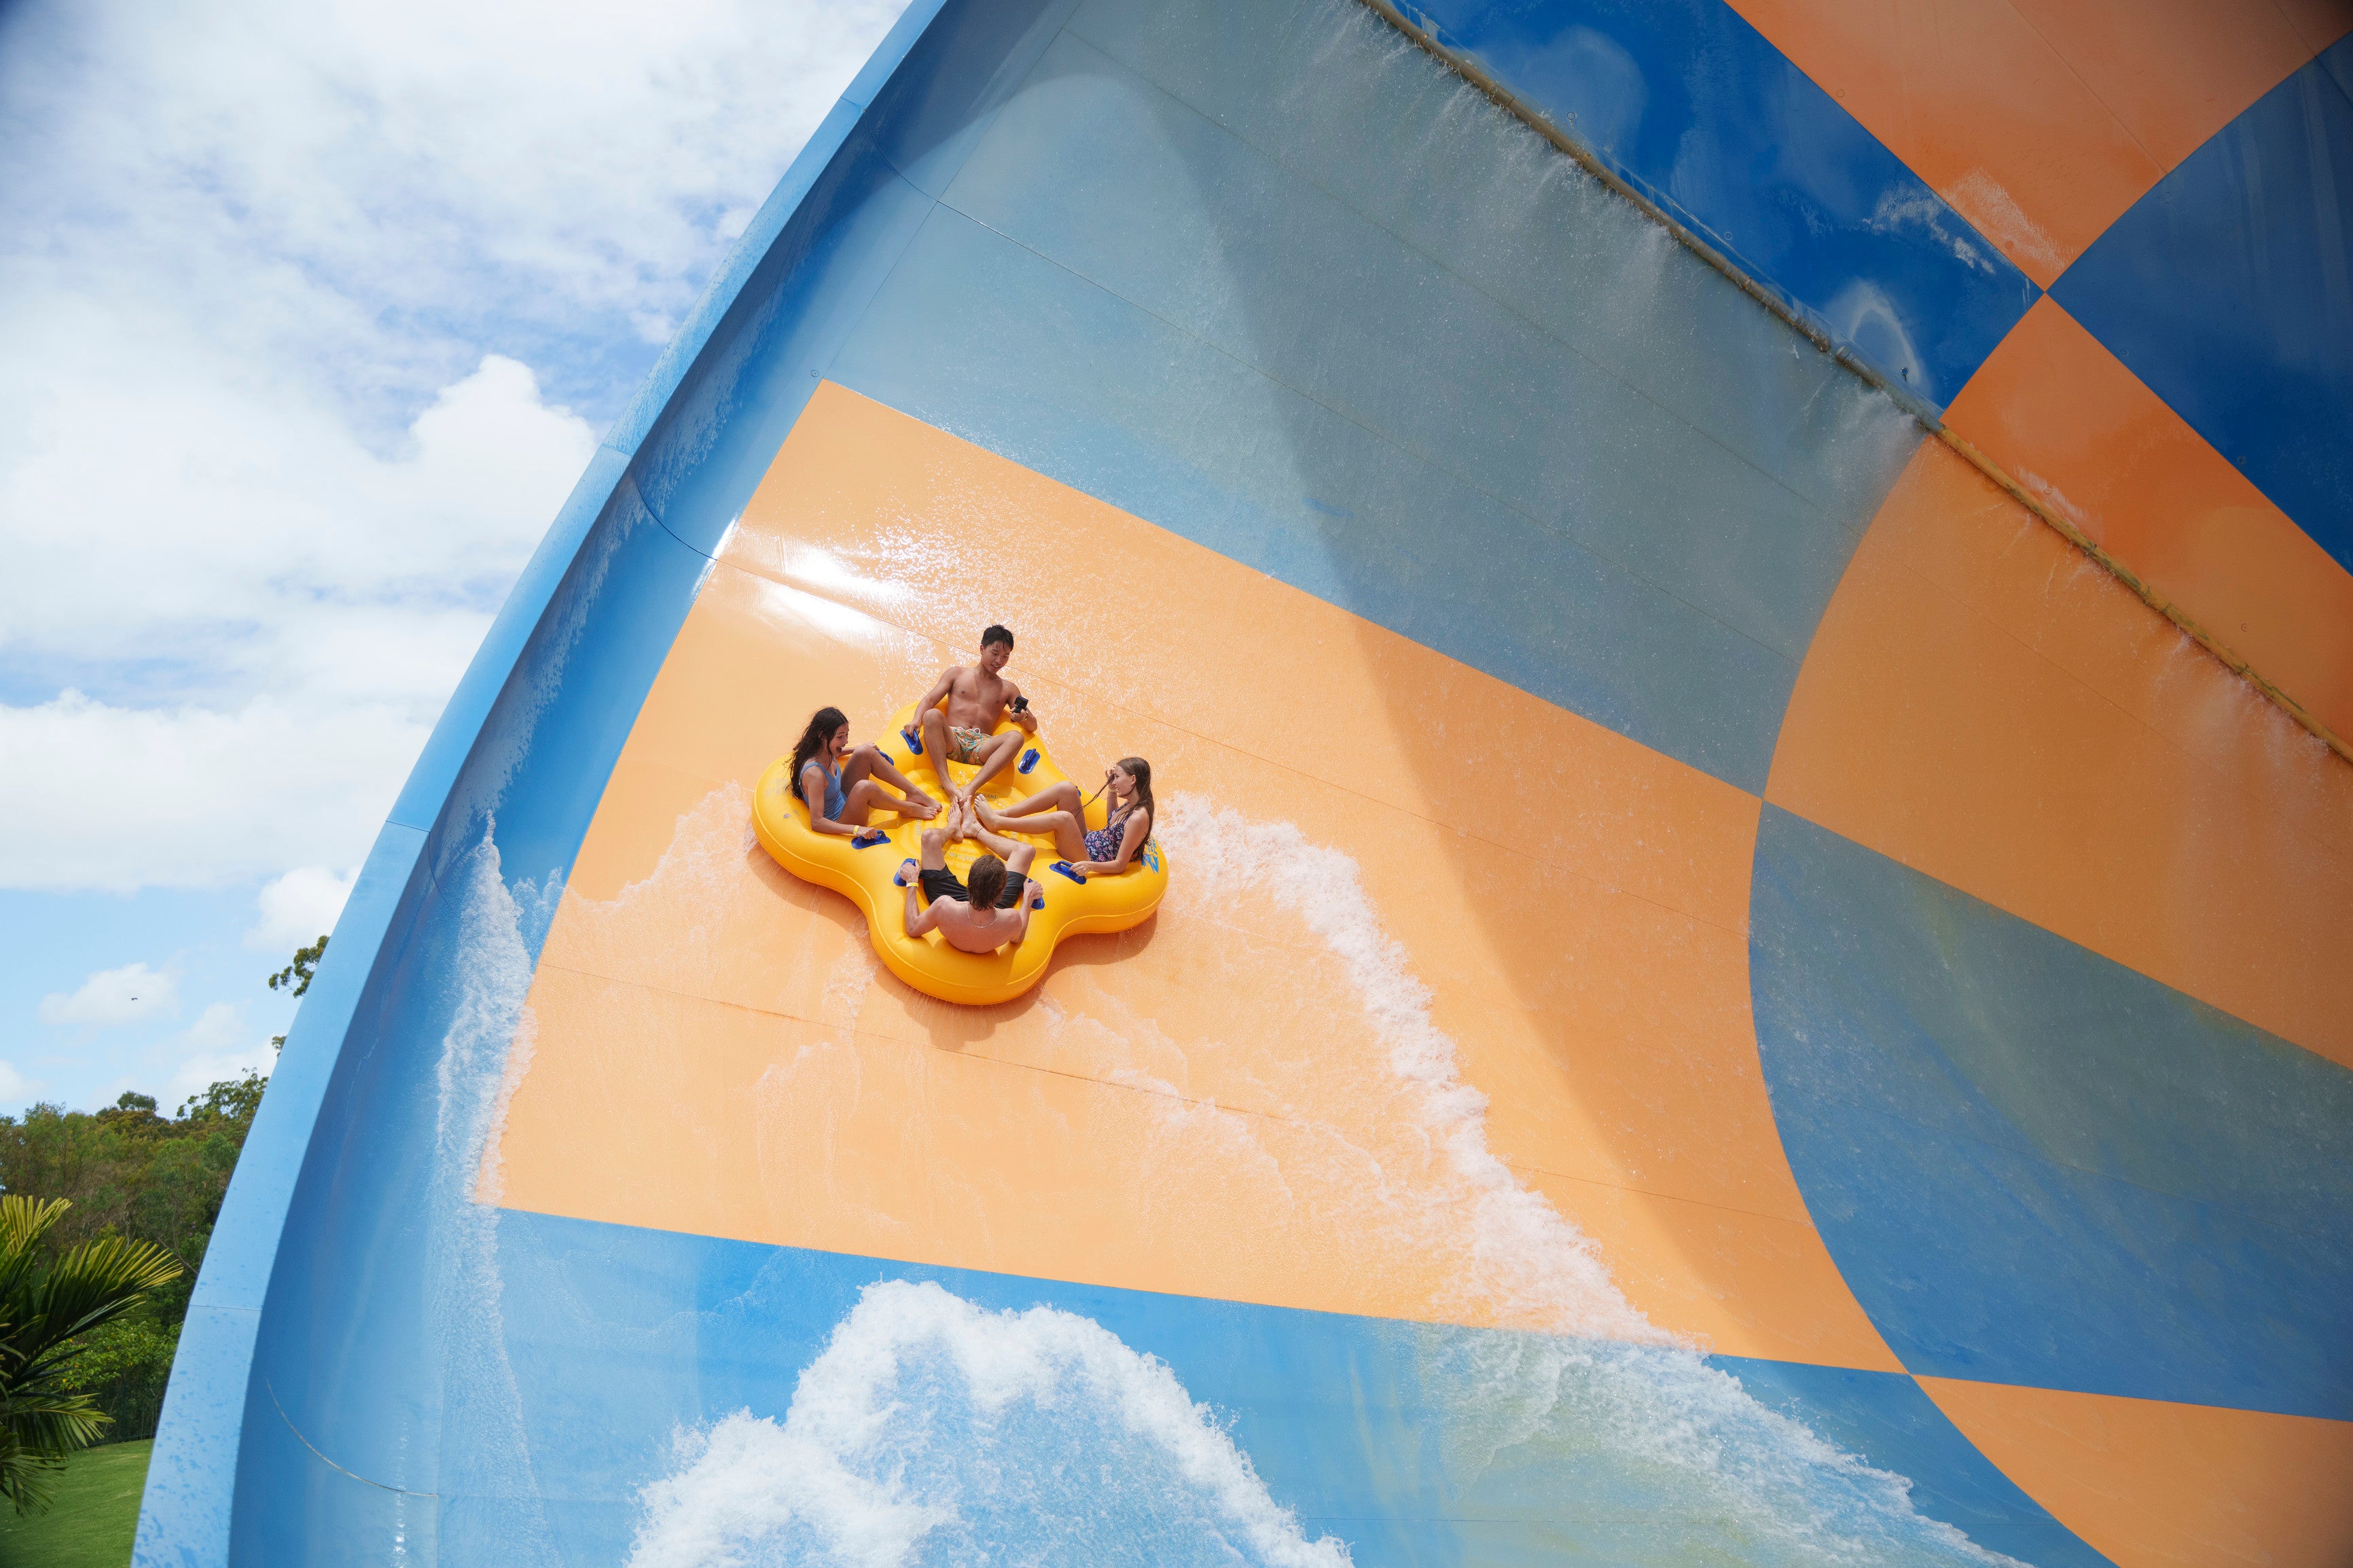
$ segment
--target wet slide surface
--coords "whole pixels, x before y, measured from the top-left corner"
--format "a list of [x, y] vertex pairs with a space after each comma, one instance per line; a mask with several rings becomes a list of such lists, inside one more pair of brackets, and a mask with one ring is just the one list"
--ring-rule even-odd
[[[142, 1562], [363, 1563], [2330, 1563], [2353, 1544], [2353, 771], [1914, 423], [1368, 11], [1348, 4], [969, 3], [913, 13], [779, 193], [645, 406], [609, 438], [386, 829], [280, 1071], [195, 1302], [142, 1527]], [[936, 1003], [883, 971], [849, 900], [786, 875], [751, 837], [750, 787], [821, 704], [873, 731], [1001, 619], [1049, 743], [1075, 777], [1130, 752], [1152, 761], [1172, 886], [1145, 926], [1065, 943], [1036, 992], [986, 1010]]]

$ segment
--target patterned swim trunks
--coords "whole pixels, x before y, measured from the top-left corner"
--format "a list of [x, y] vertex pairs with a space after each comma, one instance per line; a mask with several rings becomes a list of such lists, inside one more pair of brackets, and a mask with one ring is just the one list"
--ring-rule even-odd
[[979, 752], [991, 737], [988, 731], [966, 727], [950, 727], [951, 745], [947, 760], [954, 763], [976, 763]]

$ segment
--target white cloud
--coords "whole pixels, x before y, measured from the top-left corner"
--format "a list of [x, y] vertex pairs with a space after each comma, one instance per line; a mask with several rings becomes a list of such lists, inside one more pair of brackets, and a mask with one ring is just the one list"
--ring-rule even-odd
[[666, 7], [427, 0], [399, 7], [250, 0], [215, 5], [35, 0], [0, 8], [0, 887], [54, 889], [198, 886], [357, 862], [500, 600], [588, 458], [596, 419], [621, 407], [651, 351], [701, 290], [719, 257], [899, 10], [901, 0], [689, 0]]
[[364, 856], [427, 731], [406, 710], [379, 703], [330, 706], [310, 716], [264, 696], [226, 713], [194, 705], [144, 710], [107, 705], [72, 692], [29, 710], [0, 708], [0, 884], [26, 889], [132, 889], [143, 885], [203, 887], [276, 871], [289, 864], [352, 863]]
[[37, 1009], [42, 1022], [52, 1025], [120, 1026], [138, 1022], [177, 1008], [177, 975], [153, 970], [142, 961], [114, 969], [93, 973], [73, 994], [53, 993], [44, 997]]
[[301, 867], [267, 883], [256, 899], [260, 920], [244, 934], [243, 943], [248, 949], [283, 956], [331, 931], [355, 882], [356, 872], [338, 874], [321, 867]]
[[318, 407], [280, 407], [217, 384], [196, 363], [160, 366], [140, 345], [84, 339], [55, 328], [33, 332], [25, 355], [55, 365], [39, 388], [0, 386], [13, 435], [0, 435], [0, 543], [18, 569], [0, 605], [0, 643], [36, 661], [148, 668], [133, 680], [168, 691], [389, 702], [428, 720], [469, 658], [497, 602], [585, 466], [595, 439], [585, 419], [543, 403], [533, 372], [514, 360], [488, 355], [472, 374], [448, 386], [411, 422], [402, 451], [382, 458]]
[[159, 1109], [167, 1114], [173, 1113], [189, 1099], [199, 1094], [214, 1082], [237, 1080], [249, 1072], [269, 1076], [274, 1069], [277, 1053], [266, 1039], [238, 1050], [204, 1053], [187, 1058], [176, 1069], [159, 1100]]
[[216, 1050], [234, 1045], [244, 1032], [241, 1006], [227, 1002], [216, 1002], [206, 1006], [196, 1021], [180, 1038], [184, 1045], [199, 1048]]
[[47, 1086], [45, 1080], [28, 1079], [11, 1063], [0, 1060], [0, 1107], [14, 1109], [32, 1103]]

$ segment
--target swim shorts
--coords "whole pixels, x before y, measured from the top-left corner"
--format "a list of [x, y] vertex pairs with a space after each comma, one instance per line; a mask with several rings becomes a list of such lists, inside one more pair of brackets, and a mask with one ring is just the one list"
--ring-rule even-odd
[[[940, 868], [921, 870], [919, 877], [920, 887], [926, 900], [934, 902], [944, 898], [969, 903], [969, 889], [953, 870]], [[1007, 910], [1019, 908], [1027, 879], [1008, 874], [1006, 884], [997, 901], [996, 908]]]
[[968, 764], [976, 763], [978, 753], [991, 737], [989, 731], [967, 727], [950, 727], [951, 744], [947, 760], [951, 762]]

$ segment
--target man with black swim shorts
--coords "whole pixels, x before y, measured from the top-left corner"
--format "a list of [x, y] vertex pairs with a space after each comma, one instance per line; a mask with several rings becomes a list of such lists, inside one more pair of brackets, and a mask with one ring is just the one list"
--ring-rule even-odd
[[[947, 942], [962, 951], [986, 954], [1025, 937], [1030, 909], [1027, 872], [1036, 855], [1035, 846], [1019, 845], [980, 828], [966, 803], [952, 808], [945, 827], [927, 829], [921, 837], [922, 859], [902, 864], [898, 880], [906, 888], [905, 928], [910, 938], [938, 929]], [[952, 838], [972, 837], [994, 852], [974, 862], [969, 887], [945, 865], [945, 847]], [[919, 908], [918, 889], [929, 905]], [[907, 876], [911, 868], [917, 872], [912, 882]]]

